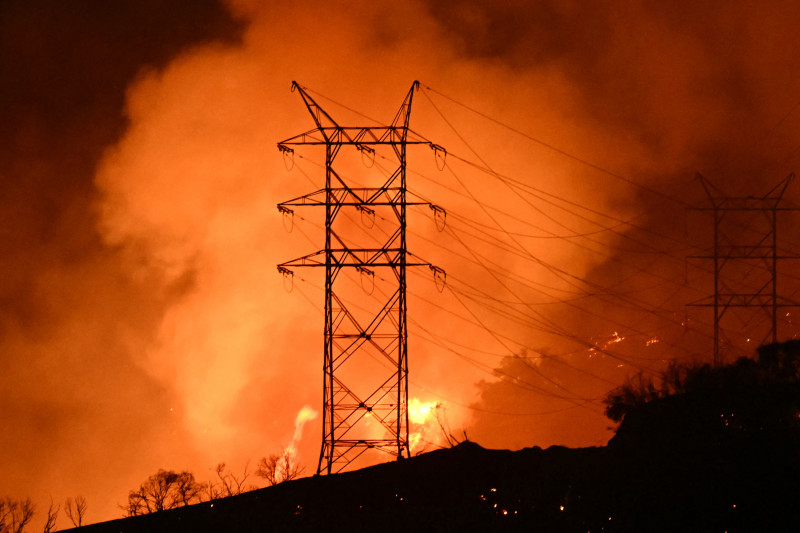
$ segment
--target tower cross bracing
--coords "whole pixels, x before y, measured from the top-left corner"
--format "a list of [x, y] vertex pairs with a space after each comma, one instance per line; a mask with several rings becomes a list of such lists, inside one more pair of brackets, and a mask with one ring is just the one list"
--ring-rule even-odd
[[[407, 207], [413, 205], [432, 205], [427, 202], [410, 200], [406, 185], [406, 149], [411, 144], [432, 144], [409, 130], [411, 105], [419, 83], [415, 81], [390, 125], [360, 127], [340, 126], [312, 97], [307, 89], [293, 81], [292, 90], [299, 93], [317, 127], [280, 142], [277, 147], [286, 155], [293, 156], [296, 147], [321, 146], [325, 151], [325, 179], [324, 188], [279, 204], [279, 211], [291, 215], [298, 207], [319, 207], [325, 210], [324, 249], [278, 265], [278, 271], [289, 276], [295, 267], [315, 267], [325, 270], [322, 439], [317, 473], [338, 473], [366, 453], [383, 453], [398, 458], [409, 457], [407, 320], [407, 267], [426, 266], [437, 272], [441, 270], [411, 255], [406, 246]], [[375, 187], [352, 183], [347, 170], [339, 169], [342, 153], [354, 149], [374, 163], [377, 149], [385, 151], [392, 167], [380, 175]], [[379, 237], [380, 245], [359, 246], [346, 234], [351, 220], [341, 215], [350, 208], [373, 217], [380, 210], [392, 228]], [[343, 295], [348, 277], [341, 274], [349, 270], [362, 277], [378, 278], [391, 288], [355, 304]]]

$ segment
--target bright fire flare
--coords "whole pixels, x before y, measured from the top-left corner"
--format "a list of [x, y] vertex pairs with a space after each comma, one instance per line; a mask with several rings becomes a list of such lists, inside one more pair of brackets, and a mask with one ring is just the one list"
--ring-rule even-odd
[[437, 406], [437, 402], [423, 402], [416, 398], [411, 398], [408, 405], [409, 417], [410, 421], [415, 424], [425, 424], [428, 422], [428, 418], [435, 410]]
[[436, 418], [437, 409], [441, 406], [436, 402], [423, 402], [417, 398], [411, 398], [408, 403], [408, 413], [410, 423], [416, 426], [415, 430], [409, 436], [410, 441], [409, 444], [411, 450], [418, 450], [427, 443], [434, 439], [435, 429], [431, 424]]

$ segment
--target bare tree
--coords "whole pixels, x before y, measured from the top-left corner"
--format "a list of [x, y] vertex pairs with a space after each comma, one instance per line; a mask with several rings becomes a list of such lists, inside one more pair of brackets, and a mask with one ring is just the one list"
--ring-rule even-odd
[[186, 471], [178, 473], [173, 471], [167, 471], [160, 469], [156, 474], [152, 475], [135, 490], [129, 492], [127, 505], [121, 506], [128, 516], [152, 513], [195, 503], [200, 501], [204, 485], [195, 481], [194, 475]]
[[25, 528], [32, 518], [35, 512], [35, 508], [29, 497], [23, 500], [15, 500], [10, 498], [6, 498], [0, 501], [0, 532], [5, 533], [23, 533]]
[[279, 483], [297, 478], [301, 474], [303, 469], [297, 460], [295, 455], [291, 448], [287, 448], [282, 454], [272, 454], [266, 457], [261, 458], [255, 473], [258, 476], [264, 479], [271, 485], [275, 485]]
[[9, 505], [6, 500], [0, 500], [0, 533], [4, 533], [7, 529], [6, 523], [9, 518], [10, 512]]
[[191, 473], [183, 472], [178, 475], [175, 485], [175, 491], [177, 496], [176, 501], [180, 504], [175, 506], [183, 505], [183, 506], [198, 502], [203, 488], [202, 484], [195, 481], [194, 477]]
[[[435, 407], [435, 418], [440, 429], [443, 438], [447, 444], [448, 447], [454, 447], [463, 442], [468, 441], [468, 439], [465, 431], [463, 432], [464, 438], [463, 440], [459, 440], [451, 431], [450, 426], [447, 420], [445, 409], [440, 403], [437, 403]], [[440, 447], [445, 448], [445, 445]]]
[[253, 485], [245, 485], [246, 481], [249, 477], [251, 473], [249, 470], [249, 460], [245, 465], [241, 475], [236, 475], [233, 471], [228, 469], [226, 463], [222, 462], [217, 465], [215, 469], [217, 480], [210, 481], [205, 487], [206, 496], [210, 499], [214, 499], [222, 497], [234, 496], [255, 488]]
[[87, 509], [87, 503], [85, 497], [79, 495], [74, 498], [68, 497], [65, 502], [64, 508], [65, 512], [72, 523], [75, 527], [79, 527], [83, 524], [83, 520]]
[[47, 512], [46, 519], [43, 529], [43, 533], [53, 533], [55, 530], [57, 518], [59, 513], [60, 507], [54, 503], [51, 498], [51, 501]]

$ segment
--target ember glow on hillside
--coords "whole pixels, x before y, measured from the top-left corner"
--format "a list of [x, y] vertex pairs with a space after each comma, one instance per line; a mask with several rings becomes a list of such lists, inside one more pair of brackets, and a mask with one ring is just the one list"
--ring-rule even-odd
[[[343, 125], [375, 125], [390, 121], [413, 79], [421, 80], [409, 126], [437, 145], [409, 149], [408, 190], [444, 209], [409, 209], [409, 250], [446, 270], [446, 280], [428, 271], [410, 275], [408, 313], [412, 434], [427, 449], [463, 435], [488, 447], [604, 444], [610, 435], [600, 399], [639, 370], [650, 376], [668, 361], [710, 358], [711, 318], [706, 310], [685, 306], [714, 292], [708, 263], [686, 257], [708, 253], [712, 221], [691, 208], [708, 202], [694, 176], [698, 171], [730, 195], [762, 195], [799, 167], [798, 51], [795, 2], [713, 2], [691, 7], [626, 3], [505, 2], [502, 6], [470, 0], [382, 5], [361, 1], [344, 10], [325, 2], [177, 2], [121, 2], [112, 10], [89, 2], [32, 4], [13, 0], [0, 6], [0, 64], [3, 68], [0, 174], [3, 179], [0, 338], [3, 351], [0, 396], [4, 410], [0, 494], [42, 502], [83, 493], [89, 502], [89, 521], [114, 518], [128, 491], [160, 468], [190, 470], [203, 480], [221, 460], [236, 466], [291, 446], [311, 473], [319, 455], [322, 360], [322, 279], [303, 272], [287, 284], [274, 265], [321, 247], [323, 220], [309, 212], [285, 221], [275, 204], [323, 186], [325, 156], [308, 149], [286, 162], [275, 143], [310, 128], [308, 114], [289, 84], [296, 79]], [[743, 334], [738, 354], [763, 338], [763, 318], [736, 312], [725, 327]], [[780, 223], [780, 253], [798, 255], [796, 220], [789, 212]], [[786, 261], [779, 272], [783, 297], [799, 300], [796, 262]], [[383, 221], [353, 214], [353, 231], [378, 231]], [[779, 323], [780, 340], [799, 334], [789, 308]], [[353, 279], [366, 303], [381, 280]], [[788, 186], [785, 205], [795, 207], [800, 185]], [[385, 161], [352, 160], [353, 171]], [[755, 272], [743, 282], [757, 284], [763, 278]]]

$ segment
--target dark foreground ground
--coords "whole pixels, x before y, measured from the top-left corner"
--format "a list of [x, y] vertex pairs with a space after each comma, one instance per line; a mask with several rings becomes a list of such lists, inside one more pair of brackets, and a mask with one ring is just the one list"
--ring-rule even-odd
[[755, 358], [745, 358], [717, 367], [706, 364], [673, 365], [662, 374], [660, 385], [640, 378], [611, 391], [606, 401], [608, 417], [620, 422], [614, 437], [606, 447], [574, 449], [560, 447], [523, 449], [519, 451], [488, 450], [469, 442], [409, 459], [343, 474], [302, 479], [236, 496], [149, 515], [85, 526], [82, 533], [331, 531], [356, 532], [497, 531], [558, 532], [730, 532], [800, 532], [800, 340], [760, 347]]
[[86, 526], [79, 530], [86, 533], [321, 531], [490, 531], [593, 532], [705, 531], [732, 532], [800, 531], [800, 482], [797, 465], [789, 459], [798, 455], [784, 443], [748, 441], [734, 445], [690, 447], [631, 444], [619, 438], [602, 448], [569, 449], [560, 447], [523, 449], [519, 451], [488, 450], [469, 442], [402, 461], [338, 475], [306, 478], [232, 497], [153, 514]]

